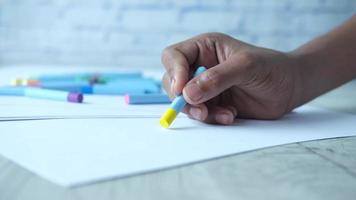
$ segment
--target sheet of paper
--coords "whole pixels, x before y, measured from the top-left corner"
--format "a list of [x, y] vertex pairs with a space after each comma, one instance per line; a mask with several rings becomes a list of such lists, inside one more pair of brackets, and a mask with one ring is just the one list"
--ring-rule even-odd
[[[356, 135], [356, 115], [337, 113], [305, 106], [279, 120], [275, 121], [241, 120], [231, 126], [224, 126], [208, 125], [186, 118], [177, 119], [171, 129], [162, 129], [158, 124], [158, 118], [80, 119], [41, 120], [0, 122], [0, 154], [47, 179], [64, 186], [76, 186], [97, 181], [121, 177], [178, 166], [255, 149], [294, 142], [326, 138]], [[155, 105], [151, 107], [152, 111], [156, 109]]]

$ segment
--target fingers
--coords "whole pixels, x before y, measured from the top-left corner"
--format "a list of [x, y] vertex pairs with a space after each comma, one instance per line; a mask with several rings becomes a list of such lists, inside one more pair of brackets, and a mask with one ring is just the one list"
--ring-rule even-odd
[[223, 107], [215, 106], [209, 109], [209, 114], [206, 120], [204, 120], [208, 123], [215, 123], [224, 125], [228, 125], [233, 123], [236, 117], [236, 111], [232, 110], [233, 107]]
[[163, 76], [162, 80], [162, 84], [164, 89], [167, 93], [167, 94], [171, 100], [174, 99], [175, 95], [176, 94], [172, 93], [171, 87], [172, 83], [171, 85], [172, 78], [171, 80], [167, 73], [166, 72]]
[[246, 52], [241, 52], [236, 54], [224, 62], [221, 63], [210, 68], [203, 73], [199, 76], [194, 78], [187, 83], [183, 90], [183, 94], [188, 103], [195, 105], [205, 102], [217, 96], [227, 89], [234, 85], [240, 87], [245, 87], [258, 79], [260, 82], [264, 82], [262, 74], [268, 73], [260, 67], [261, 61], [256, 55]]
[[201, 121], [205, 121], [207, 119], [208, 115], [208, 109], [206, 105], [205, 104], [193, 105], [195, 106], [187, 104], [183, 110], [184, 114], [185, 113], [192, 118]]
[[205, 34], [199, 35], [190, 39], [174, 45], [167, 47], [162, 53], [162, 62], [166, 69], [168, 76], [171, 80], [171, 89], [173, 93], [177, 95], [182, 93], [182, 91], [186, 83], [188, 82], [190, 73], [194, 73], [194, 71], [197, 66], [201, 66], [210, 67], [215, 66], [219, 63], [218, 58], [217, 52], [220, 50], [215, 45], [218, 38], [226, 37], [225, 35], [217, 34]]
[[[188, 104], [183, 108], [183, 110], [182, 112], [197, 120], [203, 121], [207, 118], [208, 112], [207, 106], [205, 104], [201, 104], [193, 106]], [[169, 88], [171, 83], [170, 84], [171, 79], [169, 78], [167, 73], [165, 73], [162, 80], [164, 89], [167, 91], [167, 94], [171, 100], [175, 98], [175, 96]]]
[[220, 107], [222, 106], [214, 106], [208, 107], [204, 104], [199, 104], [198, 106], [194, 106], [190, 105], [186, 106], [184, 112], [190, 117], [197, 120], [202, 121], [207, 123], [216, 124], [228, 125], [234, 123], [235, 119], [236, 119], [237, 113], [236, 109], [232, 106]]
[[[202, 103], [191, 105], [187, 104], [183, 110], [183, 112], [187, 114], [192, 118], [200, 121], [204, 121], [209, 123], [228, 124], [233, 123], [237, 113], [236, 109], [232, 106], [227, 106], [221, 107], [213, 105], [208, 108], [206, 104]], [[168, 73], [165, 73], [162, 80], [163, 86], [167, 92], [168, 96], [172, 99], [174, 99], [175, 95], [171, 89], [172, 79], [170, 79]], [[228, 88], [230, 85], [225, 86], [221, 85], [216, 86], [212, 86], [209, 82], [206, 82], [208, 89], [219, 88], [215, 91], [222, 91]], [[208, 73], [213, 73], [216, 77], [218, 72], [211, 70], [220, 66], [216, 66], [216, 67], [209, 69], [211, 71]], [[220, 80], [220, 78], [215, 78], [208, 74], [210, 77], [206, 78], [209, 80], [213, 78], [213, 80]], [[227, 80], [225, 73], [221, 73], [221, 78]], [[230, 74], [230, 73], [227, 69], [226, 74]], [[215, 96], [212, 93], [211, 96]], [[203, 76], [203, 81], [205, 80]], [[187, 101], [189, 100], [185, 97]], [[206, 102], [204, 99], [202, 101]]]
[[199, 53], [199, 50], [194, 41], [186, 41], [169, 47], [164, 50], [162, 54], [162, 62], [165, 67], [167, 72], [167, 76], [171, 79], [170, 82], [171, 83], [170, 90], [176, 95], [181, 93], [183, 89], [189, 78], [190, 67], [195, 61]]
[[194, 78], [186, 84], [183, 90], [183, 94], [188, 103], [193, 105], [200, 104], [209, 100], [218, 95], [224, 91], [232, 86], [235, 82], [234, 77], [235, 71], [233, 64], [228, 61], [220, 64], [216, 66], [209, 69], [199, 76]]

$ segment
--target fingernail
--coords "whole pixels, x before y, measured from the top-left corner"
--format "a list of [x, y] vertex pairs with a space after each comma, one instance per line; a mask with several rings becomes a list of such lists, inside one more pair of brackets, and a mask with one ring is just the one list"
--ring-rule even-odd
[[176, 82], [174, 78], [172, 78], [171, 83], [171, 91], [174, 95], [175, 93], [175, 84]]
[[200, 108], [192, 107], [189, 112], [193, 117], [194, 118], [198, 120], [201, 120], [202, 116], [201, 117], [202, 113], [202, 112]]
[[225, 124], [231, 124], [233, 121], [233, 117], [229, 114], [223, 113], [219, 113], [221, 114], [217, 114], [215, 118], [218, 123]]
[[187, 91], [187, 96], [193, 101], [198, 102], [203, 96], [203, 92], [197, 83], [192, 83], [188, 85], [187, 85], [185, 89], [186, 93]]

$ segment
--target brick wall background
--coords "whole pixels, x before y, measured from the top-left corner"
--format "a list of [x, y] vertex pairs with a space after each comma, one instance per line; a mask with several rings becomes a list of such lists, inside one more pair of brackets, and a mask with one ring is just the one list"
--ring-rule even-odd
[[200, 33], [214, 31], [222, 32], [232, 35], [237, 38], [257, 45], [287, 51], [292, 49], [320, 34], [329, 30], [349, 17], [356, 12], [356, 0], [0, 0], [0, 64], [37, 64], [106, 65], [115, 65], [129, 67], [160, 67], [160, 53], [165, 46], [183, 40]]

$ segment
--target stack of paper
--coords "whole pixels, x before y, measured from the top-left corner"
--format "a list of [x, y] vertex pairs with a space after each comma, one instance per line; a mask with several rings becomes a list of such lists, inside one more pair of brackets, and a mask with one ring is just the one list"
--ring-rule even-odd
[[188, 164], [260, 148], [289, 143], [316, 139], [356, 135], [356, 115], [338, 113], [306, 106], [297, 109], [280, 120], [272, 121], [246, 120], [238, 120], [234, 125], [228, 126], [208, 125], [192, 120], [181, 114], [175, 121], [170, 129], [162, 129], [159, 125], [159, 118], [168, 105], [126, 105], [122, 97], [108, 96], [87, 96], [84, 104], [75, 104], [17, 97], [0, 97], [0, 154], [26, 168], [56, 183], [66, 186], [76, 186], [97, 181], [121, 177]]

